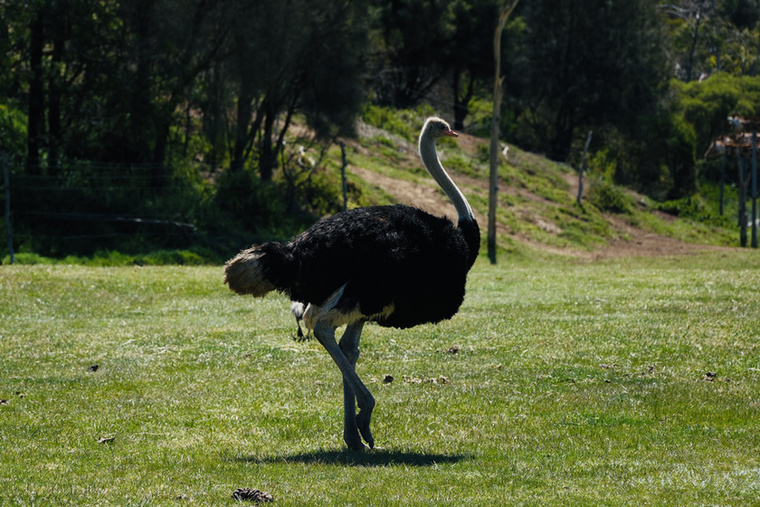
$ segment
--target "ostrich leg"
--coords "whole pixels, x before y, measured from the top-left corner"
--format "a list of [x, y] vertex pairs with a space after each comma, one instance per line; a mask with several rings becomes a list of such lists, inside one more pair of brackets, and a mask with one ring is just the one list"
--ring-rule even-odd
[[[348, 382], [344, 377], [343, 383], [344, 397], [344, 439], [346, 443], [351, 442], [361, 442], [357, 425], [356, 412], [356, 397]], [[339, 342], [339, 347], [355, 371], [356, 363], [360, 354], [359, 347], [359, 342], [364, 323], [364, 321], [358, 321], [347, 326], [345, 331]]]
[[[313, 331], [316, 338], [325, 348], [341, 371], [345, 386], [347, 385], [355, 398], [360, 411], [356, 416], [356, 423], [354, 427], [358, 429], [361, 435], [371, 448], [375, 445], [370, 429], [371, 414], [375, 404], [374, 398], [355, 372], [354, 368], [335, 340], [335, 326], [325, 321], [320, 321], [313, 326]], [[345, 431], [344, 438], [349, 448], [356, 450], [364, 450], [364, 445], [356, 433], [356, 431]], [[359, 333], [355, 330], [358, 323], [353, 325], [352, 334], [356, 334], [357, 351], [358, 353], [358, 339]], [[345, 414], [344, 421], [354, 418], [350, 414]], [[349, 397], [344, 391], [344, 401]], [[358, 331], [362, 330], [360, 325]]]

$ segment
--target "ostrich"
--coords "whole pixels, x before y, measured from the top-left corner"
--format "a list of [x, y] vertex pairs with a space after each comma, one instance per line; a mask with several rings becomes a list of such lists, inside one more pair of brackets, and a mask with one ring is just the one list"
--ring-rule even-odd
[[[342, 212], [321, 220], [287, 244], [269, 242], [244, 250], [226, 263], [224, 281], [233, 292], [261, 297], [274, 290], [288, 295], [292, 301], [305, 304], [304, 322], [340, 369], [343, 377], [344, 405], [344, 441], [350, 449], [359, 450], [374, 446], [369, 422], [376, 401], [355, 371], [361, 332], [366, 322], [374, 322], [383, 327], [408, 328], [425, 323], [436, 323], [452, 317], [463, 303], [467, 274], [476, 259], [480, 244], [479, 228], [467, 200], [442, 167], [436, 151], [435, 141], [443, 135], [458, 136], [443, 119], [432, 117], [426, 121], [419, 137], [419, 151], [423, 164], [454, 205], [458, 215], [457, 226], [445, 217], [436, 217], [414, 207], [399, 205], [363, 207]], [[336, 329], [345, 324], [346, 328], [338, 343], [335, 338]]]

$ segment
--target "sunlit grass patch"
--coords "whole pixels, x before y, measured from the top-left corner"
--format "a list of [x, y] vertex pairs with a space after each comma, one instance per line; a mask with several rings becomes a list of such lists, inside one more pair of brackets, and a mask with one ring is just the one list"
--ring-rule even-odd
[[558, 260], [543, 254], [521, 252], [501, 256], [496, 267], [479, 260], [470, 275], [466, 301], [453, 320], [403, 331], [368, 326], [363, 336], [358, 371], [378, 401], [372, 424], [378, 448], [370, 453], [347, 452], [342, 441], [341, 374], [316, 341], [294, 342], [295, 325], [286, 299], [277, 295], [258, 300], [232, 295], [221, 282], [220, 267], [151, 267], [13, 266], [0, 270], [0, 349], [3, 371], [0, 382], [0, 479], [4, 504], [73, 505], [228, 505], [236, 487], [258, 488], [273, 494], [278, 505], [472, 504], [477, 505], [631, 505], [752, 504], [760, 492], [760, 398], [759, 260], [751, 251], [656, 259], [627, 259], [594, 263]]

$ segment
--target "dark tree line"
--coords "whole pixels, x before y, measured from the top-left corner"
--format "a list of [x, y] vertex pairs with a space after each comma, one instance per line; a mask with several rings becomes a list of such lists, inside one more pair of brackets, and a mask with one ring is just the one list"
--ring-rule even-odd
[[[335, 127], [346, 130], [360, 107], [361, 56], [366, 46], [364, 7], [361, 2], [208, 0], [131, 0], [96, 2], [81, 0], [41, 0], [2, 5], [7, 45], [14, 58], [3, 76], [2, 86], [18, 108], [27, 112], [27, 172], [55, 171], [61, 159], [78, 159], [129, 164], [154, 164], [158, 173], [176, 157], [189, 157], [182, 136], [193, 136], [187, 117], [203, 116], [202, 136], [210, 144], [209, 157], [212, 163], [227, 161], [234, 171], [241, 168], [255, 150], [262, 179], [271, 179], [278, 144], [294, 113], [303, 112], [321, 135]], [[284, 125], [274, 131], [280, 115], [284, 115]]]
[[[33, 0], [0, 4], [5, 59], [0, 82], [6, 104], [27, 114], [25, 160], [29, 171], [55, 170], [61, 159], [83, 159], [129, 163], [154, 163], [158, 168], [189, 155], [183, 136], [199, 135], [207, 146], [203, 158], [238, 171], [253, 158], [263, 180], [271, 179], [282, 137], [295, 114], [303, 114], [322, 137], [348, 132], [365, 99], [403, 109], [420, 103], [437, 87], [449, 89], [454, 124], [463, 129], [473, 97], [486, 95], [492, 70], [491, 38], [499, 0], [188, 0]], [[757, 0], [608, 1], [604, 0], [537, 1], [521, 3], [504, 37], [504, 61], [510, 125], [505, 125], [505, 135], [563, 161], [588, 126], [611, 126], [628, 134], [637, 130], [646, 116], [659, 113], [671, 75], [687, 81], [721, 70], [753, 76], [758, 64], [760, 6]], [[189, 131], [188, 116], [202, 118], [201, 131]]]
[[[366, 102], [400, 108], [413, 107], [434, 95], [449, 102], [439, 113], [451, 117], [457, 129], [468, 129], [469, 108], [475, 99], [489, 100], [493, 73], [492, 37], [501, 4], [500, 0], [27, 0], [0, 4], [0, 143], [30, 176], [62, 177], [75, 160], [148, 167], [153, 189], [167, 185], [176, 168], [200, 162], [206, 173], [253, 174], [261, 181], [270, 181], [286, 159], [283, 140], [297, 117], [325, 142], [351, 132]], [[589, 130], [594, 129], [593, 158], [614, 165], [617, 180], [646, 188], [665, 184], [672, 195], [688, 194], [695, 188], [697, 160], [706, 147], [701, 121], [716, 126], [730, 112], [754, 113], [753, 107], [728, 90], [738, 87], [721, 77], [720, 106], [705, 114], [695, 103], [713, 100], [690, 85], [717, 75], [753, 80], [758, 71], [760, 0], [562, 0], [521, 1], [503, 34], [502, 74], [506, 76], [501, 131], [503, 138], [561, 161], [572, 161]], [[754, 90], [751, 83], [742, 81], [741, 90]]]

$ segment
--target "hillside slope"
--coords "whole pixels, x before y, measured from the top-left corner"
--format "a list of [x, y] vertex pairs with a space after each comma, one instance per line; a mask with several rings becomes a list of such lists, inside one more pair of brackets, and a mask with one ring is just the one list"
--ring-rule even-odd
[[[728, 248], [738, 241], [738, 233], [687, 220], [679, 219], [656, 210], [646, 197], [616, 188], [619, 197], [625, 200], [624, 211], [614, 212], [601, 210], [587, 199], [595, 183], [593, 177], [584, 181], [583, 208], [577, 206], [578, 174], [573, 168], [510, 146], [507, 157], [500, 160], [499, 204], [497, 214], [497, 232], [499, 248], [508, 251], [534, 250], [586, 259], [595, 259], [626, 256], [654, 256], [692, 253], [709, 249]], [[400, 134], [361, 122], [358, 140], [347, 140], [349, 180], [375, 189], [389, 201], [413, 205], [437, 215], [457, 216], [452, 205], [425, 171], [418, 157], [414, 137], [405, 131]], [[444, 165], [470, 201], [485, 238], [487, 226], [488, 192], [488, 140], [461, 133], [459, 138], [440, 143], [439, 152]]]

